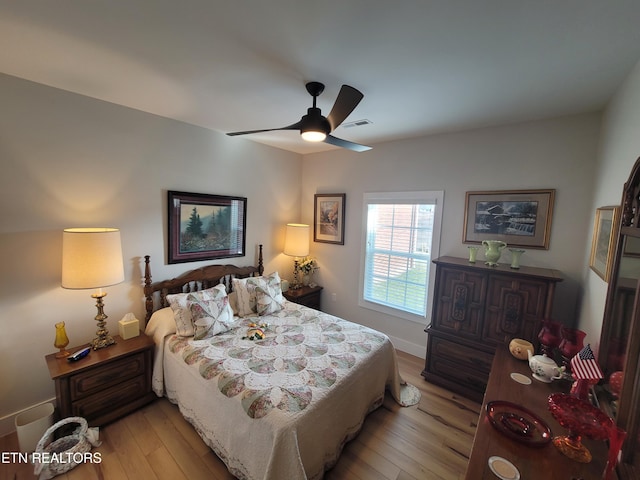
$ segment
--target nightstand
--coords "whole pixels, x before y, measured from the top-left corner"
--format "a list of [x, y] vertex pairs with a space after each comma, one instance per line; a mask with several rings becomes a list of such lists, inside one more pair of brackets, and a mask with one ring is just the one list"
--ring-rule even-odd
[[317, 310], [321, 310], [321, 292], [324, 287], [318, 286], [313, 287], [307, 286], [303, 286], [297, 289], [290, 289], [286, 292], [283, 292], [283, 296], [288, 300], [298, 304], [306, 306]]
[[[58, 411], [60, 418], [79, 416], [87, 419], [90, 426], [101, 426], [127, 414], [155, 399], [151, 384], [154, 344], [153, 339], [141, 333], [139, 336], [126, 340], [114, 335], [117, 344], [91, 351], [88, 356], [75, 362], [55, 358], [55, 353], [45, 357], [51, 378], [55, 383]], [[89, 344], [69, 349], [73, 353]]]

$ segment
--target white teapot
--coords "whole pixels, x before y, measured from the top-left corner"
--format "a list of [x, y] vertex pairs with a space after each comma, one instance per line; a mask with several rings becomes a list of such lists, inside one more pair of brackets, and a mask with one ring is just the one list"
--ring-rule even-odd
[[551, 383], [553, 380], [562, 378], [566, 367], [558, 367], [555, 361], [544, 354], [542, 355], [533, 355], [530, 350], [527, 350], [529, 366], [533, 373], [532, 375], [535, 379], [545, 383]]

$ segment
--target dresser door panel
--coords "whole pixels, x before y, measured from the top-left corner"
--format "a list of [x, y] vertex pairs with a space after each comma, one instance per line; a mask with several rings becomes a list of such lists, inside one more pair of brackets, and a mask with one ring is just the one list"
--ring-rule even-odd
[[484, 306], [483, 302], [486, 290], [486, 276], [472, 272], [439, 267], [443, 269], [439, 276], [439, 286], [437, 296], [436, 316], [433, 320], [434, 326], [437, 330], [470, 338], [480, 338]]
[[487, 296], [486, 317], [484, 325], [483, 339], [493, 345], [503, 344], [507, 343], [513, 338], [535, 339], [540, 326], [540, 322], [544, 317], [548, 286], [546, 282], [536, 281], [535, 279], [521, 280], [515, 277], [492, 275]]

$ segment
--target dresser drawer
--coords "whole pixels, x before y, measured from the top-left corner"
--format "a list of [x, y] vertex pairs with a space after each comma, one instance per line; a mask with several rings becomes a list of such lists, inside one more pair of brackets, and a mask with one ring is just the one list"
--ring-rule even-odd
[[482, 377], [488, 376], [493, 358], [493, 354], [488, 353], [437, 337], [433, 336], [430, 338], [429, 357], [436, 356], [452, 364], [457, 365], [459, 370], [477, 372]]
[[[450, 362], [443, 358], [437, 357], [432, 357], [428, 370], [431, 375], [439, 377], [440, 381], [436, 382], [454, 391], [458, 391], [458, 389], [468, 390], [472, 390], [481, 394], [485, 391], [488, 380], [489, 374], [462, 368], [457, 364]], [[450, 384], [456, 385], [455, 387], [448, 385]]]
[[118, 384], [129, 378], [135, 377], [144, 374], [147, 368], [146, 361], [146, 356], [144, 352], [139, 353], [114, 361], [104, 364], [85, 372], [74, 375], [70, 378], [70, 390], [71, 400], [75, 401]]
[[111, 410], [115, 410], [121, 406], [126, 405], [146, 395], [150, 389], [150, 383], [147, 375], [142, 375], [120, 383], [110, 388], [96, 394], [74, 402], [71, 409], [74, 416], [80, 416], [86, 418], [93, 418]]

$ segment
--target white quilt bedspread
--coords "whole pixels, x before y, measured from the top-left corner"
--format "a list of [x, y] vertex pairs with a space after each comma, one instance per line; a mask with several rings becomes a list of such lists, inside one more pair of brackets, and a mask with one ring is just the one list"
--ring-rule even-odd
[[[335, 464], [344, 444], [358, 433], [367, 413], [381, 405], [386, 388], [400, 404], [402, 383], [398, 371], [395, 351], [388, 337], [379, 332], [287, 301], [284, 310], [272, 316], [239, 319], [237, 328], [200, 342], [170, 334], [159, 348], [164, 350], [161, 366], [154, 370], [154, 388], [158, 394], [160, 389], [175, 404], [238, 479], [320, 479], [327, 468]], [[254, 341], [245, 338], [251, 322], [266, 323], [265, 339]], [[147, 333], [162, 338], [162, 329], [150, 323]]]

